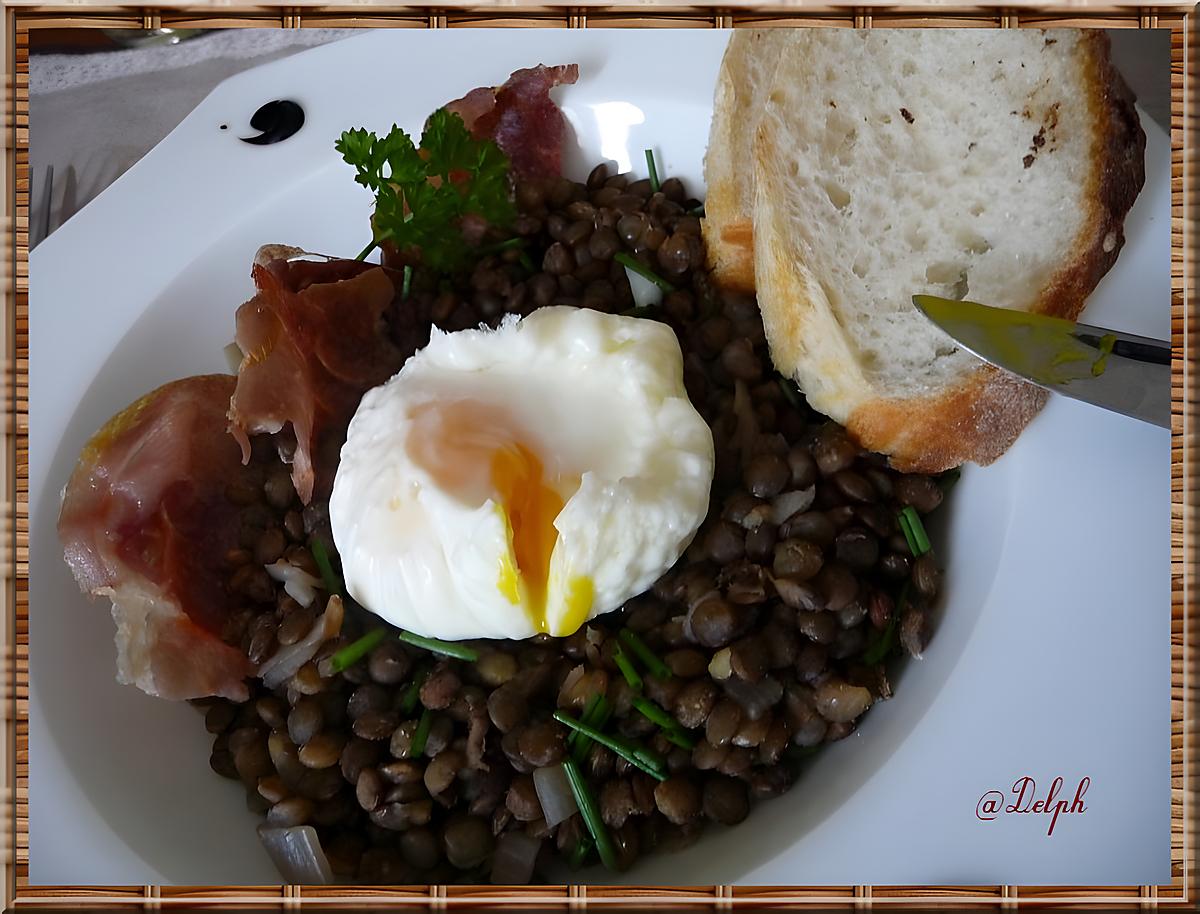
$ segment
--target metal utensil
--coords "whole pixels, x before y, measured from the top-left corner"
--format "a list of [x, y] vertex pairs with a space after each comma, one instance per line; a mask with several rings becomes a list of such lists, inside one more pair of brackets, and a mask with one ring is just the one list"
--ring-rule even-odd
[[42, 205], [39, 221], [35, 224], [30, 219], [30, 230], [29, 249], [31, 250], [39, 244], [50, 232], [51, 221], [50, 216], [52, 200], [54, 170], [52, 165], [46, 167], [44, 175], [44, 186], [42, 190]]
[[963, 347], [985, 361], [1051, 391], [1166, 428], [1170, 428], [1170, 346], [1167, 342], [1040, 315], [926, 295], [913, 295], [913, 303], [927, 317]]

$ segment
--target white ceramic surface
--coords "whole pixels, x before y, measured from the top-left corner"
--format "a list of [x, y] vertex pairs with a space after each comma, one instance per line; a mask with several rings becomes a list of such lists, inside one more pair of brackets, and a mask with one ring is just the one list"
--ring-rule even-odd
[[[250, 292], [249, 261], [260, 243], [284, 242], [323, 252], [353, 254], [366, 238], [370, 201], [335, 154], [332, 141], [347, 126], [419, 128], [424, 115], [442, 102], [536, 62], [579, 62], [582, 80], [558, 95], [575, 133], [567, 170], [580, 179], [600, 157], [641, 172], [643, 148], [655, 148], [661, 170], [699, 186], [715, 73], [728, 35], [718, 32], [396, 31], [368, 34], [257, 69], [224, 82], [154, 151], [49, 239], [31, 257], [31, 881], [35, 883], [271, 883], [278, 878], [258, 843], [239, 786], [210, 774], [209, 739], [196, 712], [115, 684], [112, 624], [105, 607], [82, 599], [61, 559], [54, 531], [59, 492], [85, 438], [109, 416], [146, 390], [175, 377], [225, 368], [221, 348], [232, 337], [234, 309]], [[856, 734], [819, 756], [790, 795], [758, 807], [744, 826], [710, 832], [687, 852], [644, 860], [626, 879], [646, 883], [1156, 883], [1169, 879], [1169, 438], [1166, 432], [1064, 400], [1053, 400], [1001, 462], [965, 472], [935, 539], [948, 566], [943, 618], [925, 659], [902, 670], [896, 698], [872, 711]], [[1169, 335], [1169, 143], [1159, 127], [1143, 118], [1149, 138], [1146, 187], [1127, 223], [1128, 245], [1089, 306], [1090, 322], [1159, 337]], [[1085, 813], [1063, 816], [1049, 838], [1044, 815], [977, 819], [977, 800], [1027, 774], [1038, 779], [1040, 797], [1054, 776], [1091, 779]], [[292, 140], [266, 148], [239, 143], [257, 106], [283, 96], [304, 105], [307, 124]]]

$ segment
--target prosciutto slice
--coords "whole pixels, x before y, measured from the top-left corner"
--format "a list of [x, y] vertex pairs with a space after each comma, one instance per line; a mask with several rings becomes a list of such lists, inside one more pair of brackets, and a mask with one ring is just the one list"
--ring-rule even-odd
[[244, 355], [229, 410], [230, 430], [248, 461], [251, 434], [278, 432], [289, 422], [297, 440], [291, 469], [294, 486], [304, 505], [329, 493], [347, 426], [363, 394], [398, 371], [404, 359], [388, 334], [385, 316], [397, 292], [389, 271], [371, 264], [350, 260], [309, 261], [281, 256], [288, 250], [275, 247], [262, 250], [251, 271], [258, 293], [238, 309], [236, 340]]
[[566, 131], [566, 120], [548, 92], [555, 86], [575, 83], [578, 78], [578, 64], [547, 67], [540, 64], [536, 67], [518, 70], [500, 87], [474, 89], [465, 96], [446, 105], [447, 110], [459, 114], [475, 139], [492, 138], [509, 158], [512, 172], [518, 177], [541, 178], [559, 176], [562, 170], [562, 149]]
[[226, 432], [226, 415], [236, 379], [228, 375], [207, 375], [172, 382], [139, 399], [109, 421], [88, 441], [64, 492], [58, 530], [67, 562], [84, 592], [111, 599], [116, 633], [118, 680], [169, 700], [218, 695], [240, 701], [248, 696], [245, 680], [255, 669], [245, 654], [220, 640], [221, 628], [236, 608], [226, 586], [225, 553], [238, 545], [239, 516], [224, 494], [227, 485], [244, 471], [238, 446]]

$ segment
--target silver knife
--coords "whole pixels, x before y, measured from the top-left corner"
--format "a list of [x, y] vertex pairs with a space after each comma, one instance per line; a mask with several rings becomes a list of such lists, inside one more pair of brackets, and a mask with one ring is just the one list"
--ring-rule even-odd
[[1040, 315], [926, 295], [913, 295], [913, 303], [929, 319], [970, 352], [989, 363], [1051, 391], [1169, 429], [1171, 417], [1171, 350], [1168, 342]]

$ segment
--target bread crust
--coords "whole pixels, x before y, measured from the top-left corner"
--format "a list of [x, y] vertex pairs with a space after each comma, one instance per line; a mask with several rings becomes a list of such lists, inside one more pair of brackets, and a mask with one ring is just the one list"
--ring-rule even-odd
[[709, 270], [721, 286], [732, 291], [751, 293], [755, 290], [753, 223], [751, 212], [753, 205], [753, 168], [749, 161], [734, 161], [739, 136], [752, 138], [761, 112], [761, 105], [755, 105], [748, 64], [753, 54], [778, 55], [788, 30], [780, 29], [735, 31], [725, 51], [716, 90], [710, 142], [705, 161], [707, 192], [702, 230], [707, 252]]
[[[783, 372], [794, 376], [815, 407], [839, 419], [864, 448], [889, 455], [890, 465], [904, 472], [937, 473], [968, 461], [988, 465], [1002, 455], [1045, 404], [1048, 392], [1008, 373], [983, 364], [953, 385], [925, 397], [880, 397], [850, 354], [850, 345], [818, 282], [789, 250], [775, 250], [785, 226], [758, 233], [758, 242], [732, 218], [710, 232], [720, 240], [714, 259], [717, 282], [742, 288], [741, 245], [749, 243], [754, 249], [761, 308], [773, 359]], [[1090, 204], [1075, 246], [1077, 256], [1058, 270], [1029, 310], [1071, 319], [1077, 318], [1091, 292], [1115, 262], [1124, 242], [1123, 221], [1144, 183], [1145, 138], [1134, 107], [1134, 96], [1110, 61], [1108, 36], [1101, 32], [1087, 32], [1082, 40], [1083, 70], [1093, 134], [1093, 167], [1083, 198]], [[755, 162], [770, 162], [777, 151], [765, 124], [755, 138]], [[755, 204], [756, 218], [775, 219], [775, 208], [767, 193], [759, 192]]]

